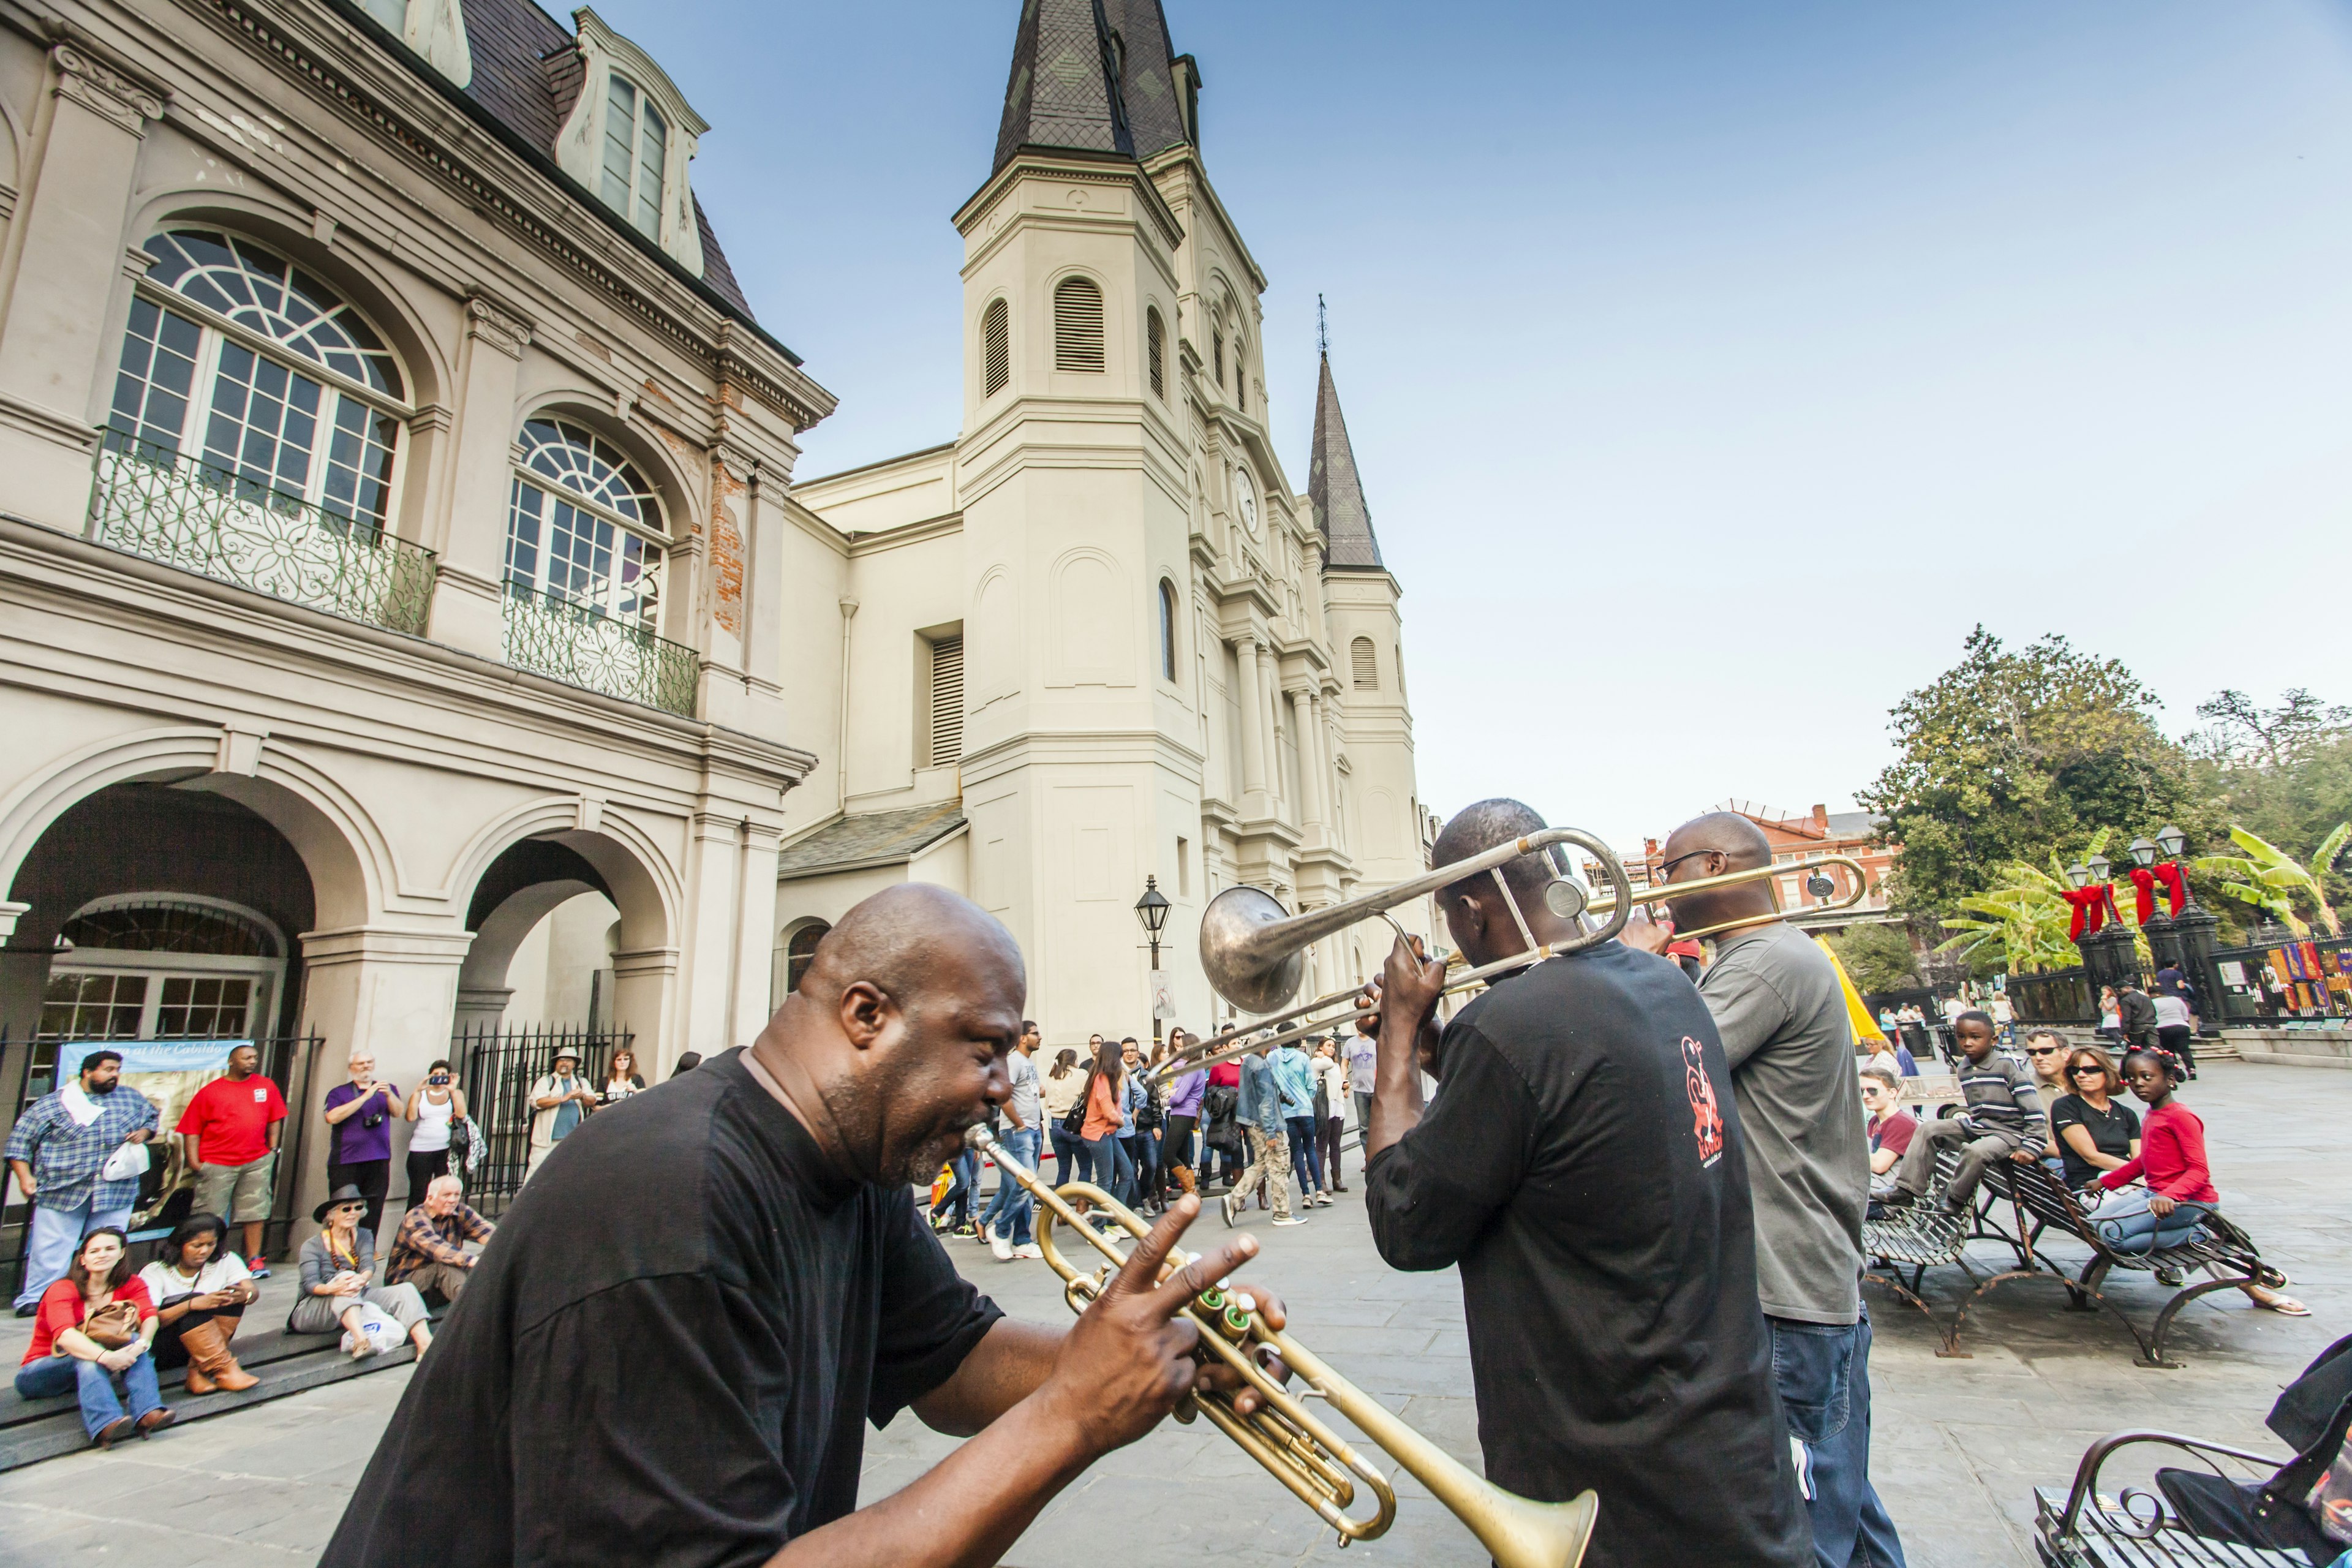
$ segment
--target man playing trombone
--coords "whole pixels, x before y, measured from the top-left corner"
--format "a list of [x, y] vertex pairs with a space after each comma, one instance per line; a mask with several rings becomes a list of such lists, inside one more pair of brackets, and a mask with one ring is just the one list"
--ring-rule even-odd
[[[1383, 968], [1377, 1071], [1367, 1140], [1367, 1210], [1381, 1256], [1400, 1269], [1460, 1268], [1486, 1476], [1511, 1491], [1550, 1501], [1594, 1489], [1601, 1508], [1587, 1563], [1598, 1568], [1681, 1568], [1698, 1563], [1804, 1568], [1812, 1560], [1756, 1289], [1756, 1257], [1742, 1133], [1713, 1018], [1675, 965], [1612, 942], [1551, 959], [1494, 984], [1436, 1036], [1432, 1022], [1446, 968], [1400, 939]], [[1477, 966], [1579, 936], [1580, 926], [1547, 906], [1549, 863], [1528, 855], [1442, 889], [1437, 900], [1465, 962]], [[1486, 800], [1448, 822], [1432, 856], [1441, 868], [1543, 829], [1541, 818], [1517, 801]], [[1432, 1050], [1440, 1088], [1424, 1108], [1416, 1050]]]

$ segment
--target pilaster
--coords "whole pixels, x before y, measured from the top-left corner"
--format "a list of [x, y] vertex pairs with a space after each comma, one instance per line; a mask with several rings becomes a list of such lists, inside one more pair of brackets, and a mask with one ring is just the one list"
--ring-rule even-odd
[[421, 541], [438, 552], [439, 562], [430, 633], [434, 640], [492, 659], [502, 659], [504, 546], [514, 437], [512, 417], [522, 356], [532, 328], [522, 315], [477, 292], [467, 300], [467, 324], [457, 378], [457, 391], [444, 506], [437, 526]]

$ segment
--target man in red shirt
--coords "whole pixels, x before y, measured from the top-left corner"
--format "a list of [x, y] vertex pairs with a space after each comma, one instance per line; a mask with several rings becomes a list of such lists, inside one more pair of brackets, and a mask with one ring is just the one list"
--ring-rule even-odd
[[245, 1260], [253, 1278], [269, 1277], [262, 1251], [264, 1225], [272, 1208], [275, 1159], [289, 1110], [278, 1085], [258, 1072], [259, 1054], [257, 1046], [244, 1042], [231, 1051], [226, 1075], [205, 1085], [194, 1094], [174, 1130], [184, 1137], [187, 1166], [195, 1184], [195, 1210], [213, 1213], [242, 1227]]

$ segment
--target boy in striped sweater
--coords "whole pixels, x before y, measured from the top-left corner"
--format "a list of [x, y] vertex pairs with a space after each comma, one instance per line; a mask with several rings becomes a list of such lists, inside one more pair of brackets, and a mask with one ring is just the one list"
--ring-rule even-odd
[[1958, 1071], [1966, 1106], [1960, 1116], [1924, 1121], [1895, 1171], [1896, 1203], [1916, 1202], [1927, 1196], [1935, 1174], [1937, 1154], [1947, 1147], [1960, 1145], [1960, 1163], [1940, 1201], [1947, 1213], [1965, 1213], [1989, 1163], [2006, 1156], [2026, 1163], [2040, 1158], [2045, 1146], [2046, 1120], [2034, 1082], [2027, 1069], [1995, 1049], [1996, 1024], [1988, 1013], [1973, 1010], [1958, 1014], [1953, 1026], [1965, 1058]]

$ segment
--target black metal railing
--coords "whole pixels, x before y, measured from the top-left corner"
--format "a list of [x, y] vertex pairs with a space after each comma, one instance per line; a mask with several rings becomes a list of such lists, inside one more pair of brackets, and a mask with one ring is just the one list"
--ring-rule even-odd
[[2098, 1019], [2097, 999], [2088, 971], [2081, 966], [2036, 973], [2011, 973], [2005, 984], [2016, 1021], [2020, 1023], [2095, 1026]]
[[577, 1056], [579, 1075], [591, 1088], [600, 1086], [614, 1052], [631, 1047], [633, 1033], [561, 1025], [516, 1026], [485, 1025], [463, 1031], [453, 1037], [451, 1058], [458, 1064], [469, 1113], [483, 1135], [484, 1148], [465, 1178], [468, 1203], [486, 1216], [502, 1214], [528, 1175], [531, 1127], [537, 1112], [532, 1105], [533, 1087], [549, 1075], [559, 1049]]
[[[261, 1074], [278, 1084], [290, 1110], [275, 1173], [272, 1211], [263, 1236], [268, 1256], [285, 1257], [295, 1216], [292, 1207], [304, 1153], [304, 1107], [310, 1100], [320, 1037], [313, 1032], [258, 1038]], [[169, 1104], [158, 1105], [161, 1131], [131, 1213], [133, 1231], [168, 1228], [185, 1217], [193, 1206], [194, 1190], [184, 1178], [184, 1156], [171, 1131], [185, 1103], [185, 1093], [175, 1093]], [[0, 1059], [8, 1063], [11, 1079], [7, 1099], [10, 1127], [37, 1101], [55, 1090], [59, 1047], [72, 1045], [127, 1049], [135, 1045], [171, 1045], [173, 1040], [139, 1041], [104, 1036], [39, 1035], [15, 1044], [0, 1030]], [[26, 1205], [0, 1210], [0, 1274], [13, 1289], [22, 1282], [31, 1208]], [[139, 1089], [135, 1073], [126, 1089]]]
[[503, 655], [507, 663], [583, 688], [690, 718], [695, 713], [698, 661], [694, 650], [593, 607], [510, 583], [506, 584], [503, 616]]
[[2352, 977], [2352, 936], [2300, 940], [2282, 935], [2279, 940], [2216, 950], [2212, 956], [2219, 977], [2223, 1023], [2252, 1026], [2298, 1023], [2341, 1024], [2352, 1017], [2352, 991], [2347, 991], [2347, 977]]
[[348, 518], [225, 468], [143, 444], [100, 452], [90, 509], [89, 537], [97, 542], [284, 600], [394, 630], [422, 637], [429, 620], [436, 573], [435, 552], [390, 534], [368, 520]]

